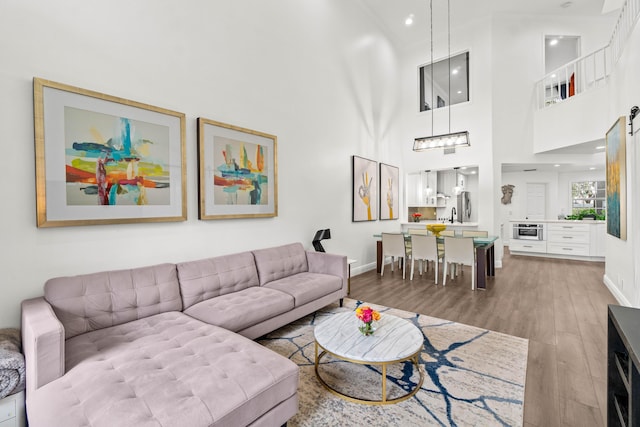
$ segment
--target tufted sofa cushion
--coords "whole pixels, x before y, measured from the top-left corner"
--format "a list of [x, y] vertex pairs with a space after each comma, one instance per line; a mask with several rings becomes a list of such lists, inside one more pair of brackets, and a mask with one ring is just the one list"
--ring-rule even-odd
[[246, 338], [221, 328], [206, 324], [179, 312], [168, 312], [109, 328], [97, 330], [67, 340], [66, 364], [67, 372], [63, 377], [40, 388], [31, 394], [28, 407], [30, 427], [75, 425], [100, 427], [125, 425], [138, 426], [236, 426], [247, 425], [280, 403], [296, 395], [298, 380], [298, 367], [291, 361]]
[[177, 268], [184, 309], [203, 301], [216, 297], [259, 285], [258, 276], [253, 255], [250, 251], [233, 255], [229, 255], [188, 262], [178, 263]]
[[253, 252], [261, 286], [269, 282], [299, 273], [308, 272], [308, 266], [306, 253], [301, 243], [294, 243], [282, 246], [252, 251]]
[[66, 339], [88, 332], [128, 322], [164, 312], [182, 310], [182, 306], [175, 264], [161, 264], [127, 270], [117, 270], [84, 275], [54, 278], [47, 281], [44, 288], [45, 298], [53, 308], [56, 315], [63, 325]]
[[318, 299], [333, 292], [339, 291], [342, 287], [342, 281], [340, 277], [325, 274], [315, 273], [300, 273], [293, 276], [289, 276], [269, 283], [264, 286], [269, 289], [275, 289], [291, 295], [295, 302], [295, 306], [298, 307]]
[[185, 310], [185, 314], [213, 325], [219, 326], [232, 331], [237, 332], [291, 310], [294, 308], [294, 298], [289, 294], [272, 289], [260, 287], [252, 287], [240, 291], [206, 300], [192, 306]]

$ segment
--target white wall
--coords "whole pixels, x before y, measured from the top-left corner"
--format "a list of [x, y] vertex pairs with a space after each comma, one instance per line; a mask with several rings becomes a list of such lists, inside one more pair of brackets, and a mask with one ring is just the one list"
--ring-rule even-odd
[[[494, 44], [492, 62], [495, 82], [492, 93], [493, 122], [494, 132], [493, 139], [495, 163], [499, 165], [503, 163], [534, 163], [545, 159], [545, 156], [534, 155], [534, 131], [535, 83], [544, 76], [544, 35], [581, 35], [581, 53], [586, 54], [592, 52], [606, 45], [612, 33], [617, 15], [613, 14], [595, 18], [556, 16], [532, 16], [513, 14], [503, 14], [494, 17], [492, 35]], [[571, 145], [592, 140], [592, 131], [587, 137], [581, 134], [575, 134], [572, 139], [565, 140], [565, 145]], [[573, 163], [577, 160], [575, 155], [556, 155], [548, 162]], [[561, 146], [560, 141], [551, 148]]]
[[[431, 111], [418, 113], [418, 67], [430, 61], [430, 49], [428, 44], [421, 44], [402, 52], [400, 81], [401, 105], [397, 145], [403, 156], [403, 163], [407, 172], [430, 169], [439, 170], [462, 166], [478, 166], [478, 200], [490, 200], [495, 179], [493, 175], [491, 112], [491, 91], [492, 77], [491, 64], [483, 59], [491, 56], [491, 20], [485, 19], [471, 24], [464, 31], [459, 31], [451, 35], [451, 50], [452, 54], [468, 50], [470, 54], [470, 102], [456, 105]], [[471, 147], [457, 149], [455, 154], [446, 155], [439, 149], [417, 152], [412, 151], [414, 138], [449, 132], [449, 117], [451, 121], [451, 132], [468, 130], [470, 134]], [[477, 209], [479, 226], [493, 233], [493, 205], [484, 203], [481, 209]], [[446, 39], [434, 37], [434, 60], [438, 60], [447, 55]]]
[[[397, 58], [389, 42], [358, 3], [329, 0], [321, 2], [300, 2], [291, 0], [207, 1], [179, 2], [160, 0], [89, 2], [78, 0], [46, 1], [22, 0], [3, 2], [0, 18], [0, 115], [3, 119], [3, 208], [0, 212], [0, 327], [18, 326], [21, 300], [42, 294], [43, 281], [51, 277], [195, 259], [298, 241], [308, 247], [316, 229], [331, 228], [332, 239], [323, 244], [326, 249], [360, 260], [357, 266], [375, 261], [374, 232], [399, 228], [398, 221], [351, 223], [351, 156], [355, 154], [398, 166], [402, 157], [390, 128], [397, 108]], [[188, 221], [179, 223], [137, 224], [36, 229], [32, 80], [35, 76], [186, 113], [187, 181]], [[277, 135], [278, 139], [279, 217], [271, 219], [201, 221], [197, 220], [197, 163], [196, 118], [200, 116]]]
[[[637, 133], [633, 138], [626, 134], [627, 161], [627, 240], [622, 240], [609, 235], [606, 236], [606, 252], [605, 281], [619, 301], [624, 304], [640, 307], [640, 269], [638, 265], [638, 258], [640, 254], [640, 231], [637, 226], [640, 222], [640, 205], [637, 194], [639, 189], [640, 175], [637, 170], [640, 166], [640, 153], [638, 149], [640, 138]], [[629, 39], [621, 57], [613, 71], [609, 82], [612, 88], [609, 107], [609, 126], [613, 124], [619, 116], [627, 116], [627, 123], [631, 106], [640, 105], [640, 85], [638, 78], [640, 67], [640, 26], [636, 24], [635, 28]], [[640, 121], [636, 118], [635, 125], [640, 127]]]
[[501, 204], [500, 212], [501, 222], [505, 224], [512, 220], [526, 219], [527, 203], [527, 183], [544, 184], [546, 193], [545, 208], [545, 218], [550, 219], [556, 218], [560, 211], [558, 197], [558, 173], [550, 172], [514, 172], [512, 173], [503, 173], [501, 186], [509, 184], [514, 185], [513, 193], [511, 203], [506, 205]]

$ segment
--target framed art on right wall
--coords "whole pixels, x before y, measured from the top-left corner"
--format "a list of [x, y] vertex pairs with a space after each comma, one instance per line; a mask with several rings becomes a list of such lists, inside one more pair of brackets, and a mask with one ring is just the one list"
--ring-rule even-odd
[[607, 212], [606, 216], [607, 226], [607, 233], [622, 240], [626, 240], [627, 229], [626, 222], [627, 217], [626, 200], [626, 139], [625, 132], [626, 120], [622, 115], [606, 133], [606, 190]]

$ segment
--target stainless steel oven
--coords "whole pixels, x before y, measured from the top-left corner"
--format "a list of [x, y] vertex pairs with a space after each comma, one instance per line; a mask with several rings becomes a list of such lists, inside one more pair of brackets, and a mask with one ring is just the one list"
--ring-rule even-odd
[[544, 225], [535, 223], [518, 223], [513, 225], [513, 239], [524, 240], [544, 240]]

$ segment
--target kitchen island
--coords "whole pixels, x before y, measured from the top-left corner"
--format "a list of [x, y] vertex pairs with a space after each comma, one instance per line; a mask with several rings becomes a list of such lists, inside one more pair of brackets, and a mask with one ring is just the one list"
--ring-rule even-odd
[[520, 255], [538, 256], [604, 262], [605, 248], [606, 221], [588, 220], [524, 220], [511, 220], [509, 227], [506, 231], [509, 237], [509, 247], [511, 254]]
[[426, 229], [427, 224], [444, 224], [447, 226], [446, 230], [454, 230], [456, 235], [462, 235], [462, 230], [476, 230], [478, 226], [478, 222], [467, 222], [461, 223], [456, 221], [452, 223], [448, 221], [426, 220], [422, 220], [419, 222], [410, 222], [401, 224], [403, 232], [408, 232], [409, 229]]

